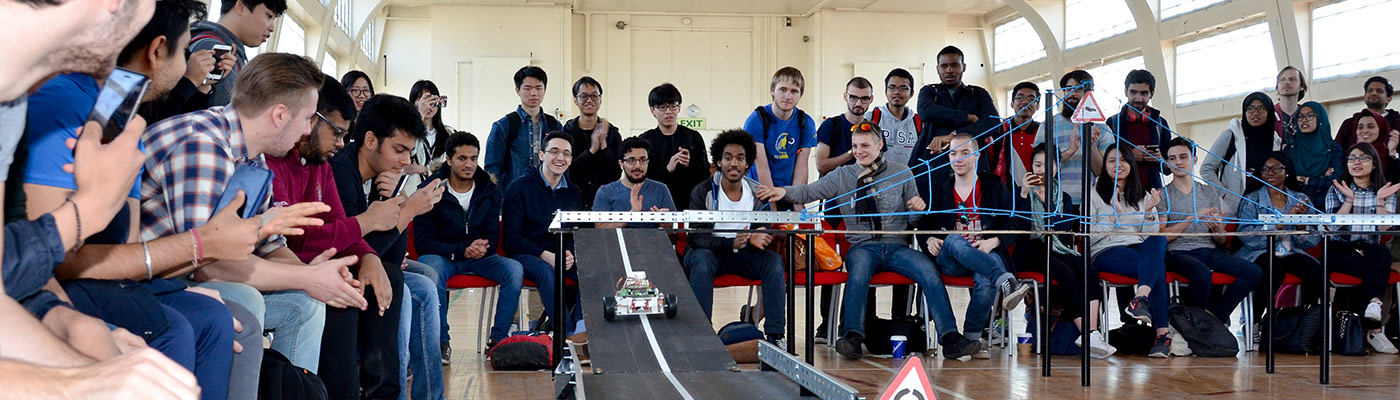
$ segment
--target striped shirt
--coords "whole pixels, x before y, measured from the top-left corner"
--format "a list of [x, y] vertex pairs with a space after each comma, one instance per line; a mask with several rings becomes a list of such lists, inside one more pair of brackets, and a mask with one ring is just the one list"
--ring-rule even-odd
[[[1361, 188], [1352, 183], [1346, 183], [1354, 194], [1350, 214], [1359, 215], [1367, 215], [1376, 214], [1378, 205], [1377, 192], [1373, 188], [1377, 185], [1372, 183], [1372, 188]], [[1325, 203], [1327, 213], [1334, 214], [1340, 209], [1346, 198], [1334, 187], [1330, 187], [1326, 195]], [[1381, 238], [1377, 235], [1344, 235], [1340, 237], [1343, 241], [1379, 244]], [[1330, 231], [1376, 231], [1379, 227], [1375, 225], [1366, 225], [1346, 226], [1326, 225]], [[1385, 205], [1388, 215], [1396, 212], [1396, 196], [1391, 196], [1385, 200]]]
[[[148, 155], [141, 181], [141, 240], [150, 240], [200, 227], [209, 219], [237, 165], [241, 164], [268, 168], [262, 154], [250, 157], [238, 113], [232, 106], [217, 107], [172, 117], [148, 128], [141, 138]], [[285, 245], [285, 237], [275, 235], [260, 242], [254, 254], [264, 256]], [[268, 203], [256, 205], [260, 214], [268, 209]]]
[[[1058, 169], [1060, 190], [1070, 195], [1075, 205], [1082, 205], [1082, 181], [1085, 171], [1093, 164], [1084, 162], [1083, 150], [1076, 150], [1074, 154], [1068, 158], [1060, 160], [1062, 167]], [[1080, 135], [1079, 127], [1083, 124], [1075, 124], [1058, 112], [1054, 117], [1054, 135], [1056, 148], [1063, 153], [1071, 143], [1072, 135]], [[1100, 150], [1107, 149], [1115, 140], [1112, 130], [1108, 126], [1101, 124], [1095, 124], [1100, 130], [1097, 146]], [[1032, 146], [1038, 146], [1045, 142], [1046, 130], [1049, 124], [1041, 124], [1033, 142]], [[1097, 171], [1090, 171], [1090, 185]]]

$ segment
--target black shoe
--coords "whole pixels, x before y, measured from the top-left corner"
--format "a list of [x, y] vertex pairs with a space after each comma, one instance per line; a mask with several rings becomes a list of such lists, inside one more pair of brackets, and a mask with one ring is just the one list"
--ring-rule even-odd
[[[449, 342], [441, 342], [441, 365], [450, 365], [451, 354], [452, 350]], [[495, 341], [491, 341], [487, 343], [486, 354], [489, 354], [489, 350], [495, 343]]]
[[765, 340], [784, 351], [788, 351], [788, 343], [785, 339], [783, 335], [769, 335]]
[[1171, 346], [1172, 342], [1169, 335], [1158, 335], [1154, 343], [1149, 352], [1149, 357], [1158, 358], [1166, 358], [1170, 356]]
[[862, 340], [860, 336], [853, 334], [847, 334], [847, 335], [836, 341], [836, 348], [837, 352], [846, 358], [852, 360], [856, 360], [861, 358], [863, 354], [861, 346]]
[[823, 323], [817, 327], [816, 331], [816, 335], [814, 339], [814, 343], [820, 344], [824, 344], [828, 343], [827, 333], [829, 328]]
[[[485, 354], [485, 359], [490, 360], [491, 358], [491, 353], [494, 348], [498, 343], [496, 340], [488, 340], [483, 351], [484, 356]], [[446, 361], [446, 356], [444, 356], [444, 360]], [[451, 351], [448, 348], [447, 351]], [[447, 365], [445, 361], [444, 365]]]
[[950, 333], [944, 337], [941, 343], [943, 347], [943, 354], [946, 359], [956, 359], [961, 360], [967, 358], [971, 358], [983, 349], [983, 345], [980, 340], [970, 339], [961, 334], [955, 333]]
[[1125, 310], [1125, 312], [1135, 319], [1146, 325], [1152, 325], [1151, 316], [1149, 310], [1148, 300], [1146, 296], [1137, 296], [1131, 300]]
[[1024, 299], [1025, 295], [1029, 292], [1030, 286], [1022, 283], [1014, 279], [1008, 279], [1002, 282], [1000, 289], [1002, 296], [1002, 304], [1003, 310], [1013, 310]]

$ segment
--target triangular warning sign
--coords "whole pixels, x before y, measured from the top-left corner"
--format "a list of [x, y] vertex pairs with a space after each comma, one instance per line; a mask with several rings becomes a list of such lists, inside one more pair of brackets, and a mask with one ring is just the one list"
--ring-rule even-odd
[[896, 374], [888, 387], [883, 391], [879, 400], [935, 400], [936, 396], [933, 391], [931, 384], [919, 357], [910, 357], [905, 363], [901, 370]]
[[1093, 96], [1092, 91], [1086, 91], [1083, 98], [1074, 112], [1071, 117], [1071, 122], [1078, 123], [1101, 123], [1106, 121], [1107, 117], [1097, 103]]

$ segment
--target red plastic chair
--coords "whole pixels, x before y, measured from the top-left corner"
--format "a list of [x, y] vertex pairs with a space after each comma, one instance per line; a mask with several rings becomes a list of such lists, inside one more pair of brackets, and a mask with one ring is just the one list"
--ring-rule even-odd
[[492, 280], [473, 274], [458, 274], [449, 278], [446, 284], [448, 290], [475, 289], [482, 289], [482, 298], [481, 305], [478, 315], [478, 349], [483, 349], [483, 334], [486, 329], [485, 322], [494, 319], [488, 315], [494, 315], [499, 284]]

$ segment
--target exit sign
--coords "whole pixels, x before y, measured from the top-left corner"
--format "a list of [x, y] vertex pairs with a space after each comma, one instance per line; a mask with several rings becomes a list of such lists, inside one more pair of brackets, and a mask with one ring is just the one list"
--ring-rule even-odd
[[678, 118], [678, 125], [686, 127], [695, 130], [706, 130], [706, 118]]

